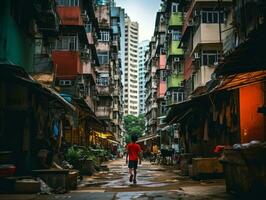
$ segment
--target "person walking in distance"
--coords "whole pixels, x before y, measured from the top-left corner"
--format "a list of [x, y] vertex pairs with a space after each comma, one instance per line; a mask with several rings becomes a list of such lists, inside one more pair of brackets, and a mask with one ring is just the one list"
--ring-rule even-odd
[[137, 174], [138, 162], [138, 160], [140, 165], [141, 163], [141, 152], [142, 152], [141, 148], [139, 144], [136, 144], [137, 139], [138, 139], [136, 135], [132, 135], [131, 138], [131, 143], [128, 144], [126, 148], [127, 152], [126, 159], [126, 163], [128, 164], [129, 172], [130, 178], [129, 176], [129, 181], [134, 183], [135, 184], [137, 183], [136, 178]]

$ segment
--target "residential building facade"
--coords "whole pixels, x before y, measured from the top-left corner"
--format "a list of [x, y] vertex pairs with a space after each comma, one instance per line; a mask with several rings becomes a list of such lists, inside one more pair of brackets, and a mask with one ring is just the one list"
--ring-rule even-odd
[[125, 58], [124, 79], [124, 115], [133, 115], [138, 116], [139, 114], [139, 82], [138, 78], [139, 74], [138, 63], [138, 41], [139, 27], [137, 22], [133, 22], [129, 17], [130, 16], [125, 15]]
[[156, 72], [157, 68], [156, 57], [156, 38], [153, 36], [149, 44], [149, 50], [146, 54], [146, 60], [145, 64], [146, 68], [145, 80], [146, 94], [145, 104], [146, 108], [145, 112], [146, 124], [146, 129], [145, 134], [148, 135], [156, 135], [157, 131], [157, 108], [158, 110], [157, 101], [157, 81]]
[[145, 66], [145, 54], [147, 50], [148, 52], [149, 46], [149, 41], [147, 40], [140, 42], [138, 48], [139, 48], [138, 52], [139, 56], [138, 55], [139, 71], [139, 114], [145, 114], [145, 100], [146, 96], [145, 79], [145, 75], [146, 71]]

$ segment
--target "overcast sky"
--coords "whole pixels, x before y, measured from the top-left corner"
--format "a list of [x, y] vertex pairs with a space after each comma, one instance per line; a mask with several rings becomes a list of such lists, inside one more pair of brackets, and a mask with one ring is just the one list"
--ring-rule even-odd
[[150, 40], [152, 35], [153, 35], [156, 13], [159, 9], [161, 0], [115, 0], [117, 6], [121, 6], [121, 7], [125, 8], [125, 12], [128, 14], [132, 21], [137, 21], [139, 24], [139, 42], [140, 42], [147, 39]]

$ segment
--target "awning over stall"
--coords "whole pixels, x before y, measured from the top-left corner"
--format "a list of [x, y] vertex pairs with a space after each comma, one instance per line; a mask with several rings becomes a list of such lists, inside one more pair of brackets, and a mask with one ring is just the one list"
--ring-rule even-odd
[[49, 103], [55, 107], [60, 107], [68, 109], [70, 111], [75, 111], [75, 107], [68, 102], [58, 93], [53, 89], [34, 80], [30, 75], [25, 72], [23, 68], [16, 66], [5, 64], [0, 64], [0, 74], [1, 80], [6, 81], [4, 82], [16, 83], [27, 86], [29, 89], [35, 92], [38, 92], [45, 95], [50, 101]]
[[115, 136], [113, 135], [114, 134], [108, 131], [104, 132], [93, 131], [94, 134], [98, 137], [104, 139], [115, 139]]
[[266, 58], [264, 48], [265, 50], [266, 42], [265, 34], [266, 30], [266, 25], [265, 23], [259, 27], [258, 28], [258, 29], [250, 33], [249, 38], [247, 41], [239, 45], [231, 54], [224, 58], [225, 62], [221, 64], [216, 68], [215, 73], [216, 75], [221, 76], [226, 75], [230, 75], [247, 72], [257, 71], [262, 70], [266, 70]]
[[160, 136], [156, 134], [152, 134], [150, 135], [144, 136], [138, 139], [137, 143], [139, 143], [150, 140], [154, 139]]
[[109, 139], [107, 139], [107, 141], [113, 144], [115, 144], [119, 145], [120, 143], [120, 142], [115, 140]]

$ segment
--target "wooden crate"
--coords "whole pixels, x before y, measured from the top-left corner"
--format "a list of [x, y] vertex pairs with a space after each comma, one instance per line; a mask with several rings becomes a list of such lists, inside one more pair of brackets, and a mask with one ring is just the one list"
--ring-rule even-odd
[[219, 161], [218, 158], [192, 158], [192, 166], [193, 176], [197, 178], [209, 178], [216, 177], [223, 174], [223, 169], [222, 165]]

